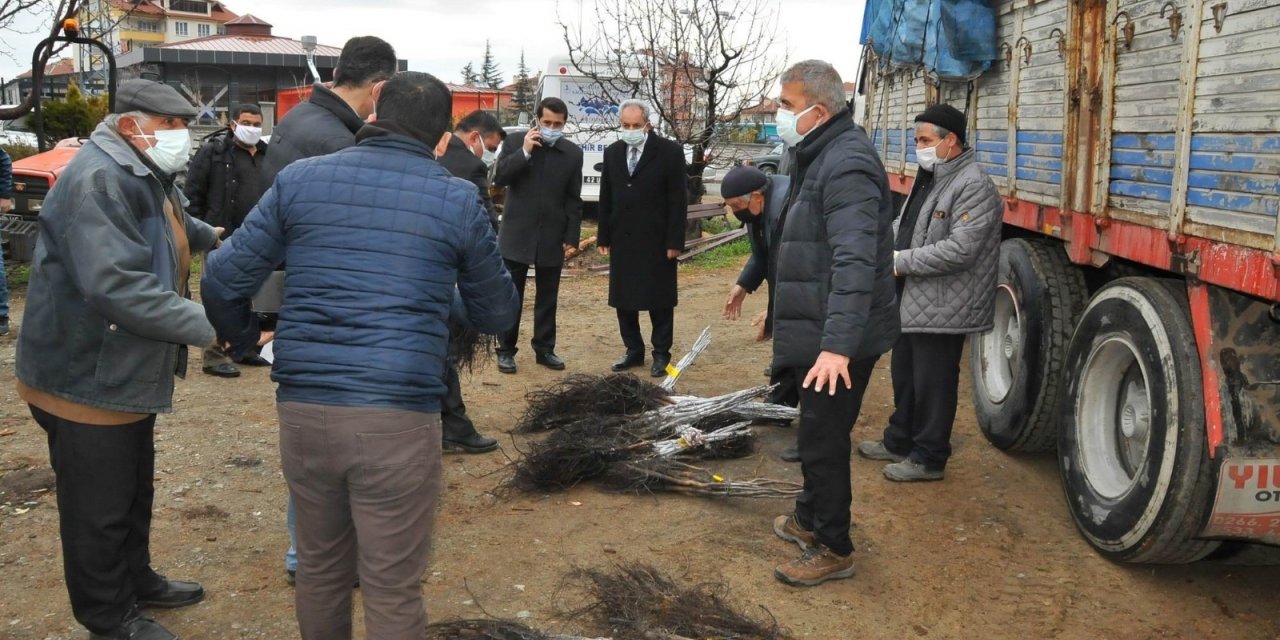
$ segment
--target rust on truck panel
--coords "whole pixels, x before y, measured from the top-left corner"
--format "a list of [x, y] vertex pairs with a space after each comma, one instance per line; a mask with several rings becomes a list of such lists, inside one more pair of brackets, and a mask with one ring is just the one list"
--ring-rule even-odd
[[1209, 392], [1203, 393], [1206, 431], [1206, 445], [1210, 458], [1214, 458], [1223, 440], [1222, 394], [1220, 385], [1218, 364], [1213, 356], [1213, 335], [1209, 297], [1211, 289], [1203, 284], [1193, 283], [1187, 287], [1193, 328], [1202, 372], [1202, 388]]

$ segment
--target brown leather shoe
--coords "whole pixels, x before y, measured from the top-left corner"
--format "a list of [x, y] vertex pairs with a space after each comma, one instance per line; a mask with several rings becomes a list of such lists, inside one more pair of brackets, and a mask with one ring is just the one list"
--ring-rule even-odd
[[775, 570], [775, 577], [782, 582], [796, 586], [814, 586], [829, 580], [848, 578], [854, 575], [855, 569], [852, 554], [841, 556], [820, 544], [809, 549], [798, 559], [778, 566]]
[[776, 535], [786, 541], [796, 543], [802, 551], [809, 549], [815, 545], [815, 537], [813, 532], [803, 529], [794, 514], [776, 516], [773, 525], [773, 529]]

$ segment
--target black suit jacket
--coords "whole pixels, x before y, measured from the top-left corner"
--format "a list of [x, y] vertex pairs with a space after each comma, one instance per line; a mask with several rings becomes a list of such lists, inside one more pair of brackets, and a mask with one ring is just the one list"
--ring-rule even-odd
[[482, 201], [495, 231], [498, 229], [498, 219], [489, 192], [488, 168], [481, 159], [476, 157], [473, 152], [458, 136], [454, 134], [449, 143], [445, 154], [438, 158], [438, 162], [455, 177], [466, 179], [478, 187]]
[[622, 141], [615, 142], [605, 150], [599, 211], [599, 246], [610, 248], [610, 281], [609, 304], [617, 309], [638, 310], [673, 308], [677, 304], [676, 260], [665, 257], [667, 250], [683, 250], [687, 211], [687, 170], [682, 147], [677, 143], [650, 133], [639, 158], [634, 175], [628, 172], [627, 159], [630, 147]]
[[504, 258], [518, 263], [546, 267], [562, 267], [564, 260], [563, 244], [578, 245], [581, 223], [581, 195], [583, 155], [579, 145], [562, 138], [553, 145], [535, 148], [530, 157], [526, 158], [523, 151], [524, 136], [509, 136], [504, 143], [494, 176], [494, 183], [507, 189], [499, 235], [499, 248]]

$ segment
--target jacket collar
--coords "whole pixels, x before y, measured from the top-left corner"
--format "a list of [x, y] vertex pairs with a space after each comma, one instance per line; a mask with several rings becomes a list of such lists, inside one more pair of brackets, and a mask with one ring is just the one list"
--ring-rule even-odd
[[935, 181], [941, 181], [955, 175], [975, 161], [975, 152], [973, 148], [967, 148], [960, 155], [944, 163], [935, 165], [934, 172], [934, 177]]
[[796, 160], [799, 165], [806, 167], [814, 161], [830, 143], [834, 139], [841, 134], [855, 127], [848, 109], [842, 109], [831, 117], [828, 121], [817, 127], [806, 136], [807, 137], [796, 146]]
[[313, 87], [312, 94], [309, 101], [331, 112], [353, 133], [357, 132], [365, 123], [346, 102], [341, 99], [337, 94], [327, 87], [320, 83], [315, 83]]
[[357, 138], [357, 146], [386, 148], [404, 151], [429, 158], [435, 159], [434, 150], [415, 138], [402, 134], [378, 128], [371, 124], [361, 129]]

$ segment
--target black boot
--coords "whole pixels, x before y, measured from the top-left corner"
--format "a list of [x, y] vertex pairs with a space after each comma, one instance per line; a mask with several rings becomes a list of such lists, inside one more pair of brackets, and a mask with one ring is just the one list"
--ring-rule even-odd
[[134, 610], [126, 618], [124, 622], [117, 628], [102, 634], [90, 632], [90, 640], [177, 640], [177, 636], [155, 621], [141, 616]]
[[622, 358], [612, 364], [611, 370], [615, 372], [620, 372], [633, 367], [643, 366], [644, 360], [644, 355], [643, 351], [627, 351]]
[[451, 416], [442, 416], [444, 425], [442, 431], [442, 450], [448, 452], [460, 452], [472, 454], [486, 453], [498, 449], [498, 440], [479, 434], [470, 420], [463, 416], [449, 415]]
[[653, 357], [653, 363], [650, 372], [652, 377], [663, 377], [667, 376], [666, 370], [671, 361], [670, 353], [654, 352]]

